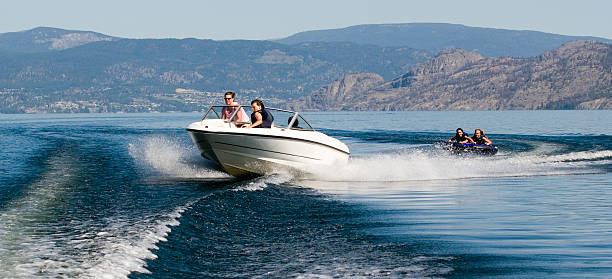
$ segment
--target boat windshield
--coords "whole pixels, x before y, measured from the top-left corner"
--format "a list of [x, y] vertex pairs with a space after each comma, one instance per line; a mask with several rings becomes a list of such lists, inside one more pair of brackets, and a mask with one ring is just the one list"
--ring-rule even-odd
[[[252, 111], [251, 106], [211, 106], [205, 114], [202, 120], [209, 119], [222, 119], [229, 124], [233, 124], [238, 127], [242, 126], [242, 125], [251, 123], [250, 118]], [[278, 128], [287, 128], [297, 130], [309, 130], [314, 131], [314, 129], [306, 119], [298, 112], [274, 108], [265, 108], [271, 113], [274, 118], [274, 126]]]

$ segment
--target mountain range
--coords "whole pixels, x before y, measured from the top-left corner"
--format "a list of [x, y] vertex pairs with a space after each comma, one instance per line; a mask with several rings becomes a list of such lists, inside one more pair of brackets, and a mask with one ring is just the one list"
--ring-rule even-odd
[[[47, 112], [102, 112], [185, 111], [201, 110], [204, 105], [218, 103], [224, 90], [238, 91], [240, 101], [245, 102], [254, 98], [263, 98], [267, 104], [280, 106], [318, 92], [335, 81], [346, 80], [357, 75], [356, 82], [376, 80], [375, 84], [401, 84], [407, 76], [414, 75], [417, 68], [440, 59], [439, 51], [443, 54], [458, 52], [457, 48], [463, 48], [487, 61], [491, 59], [510, 59], [514, 61], [541, 59], [542, 52], [551, 51], [565, 42], [581, 38], [529, 31], [514, 31], [446, 24], [394, 24], [390, 25], [365, 25], [336, 30], [323, 30], [300, 33], [277, 41], [251, 41], [245, 40], [219, 41], [195, 39], [135, 39], [119, 38], [88, 31], [75, 31], [43, 27], [25, 31], [0, 34], [0, 113]], [[368, 109], [414, 109], [409, 106], [383, 107], [374, 105]], [[355, 86], [362, 92], [372, 84], [361, 84]], [[602, 42], [611, 42], [606, 38], [589, 38]], [[509, 106], [492, 106], [488, 109], [505, 109]], [[498, 56], [516, 56], [518, 58], [494, 58]], [[487, 109], [467, 106], [463, 109]], [[294, 106], [307, 107], [297, 101]], [[553, 106], [540, 106], [535, 108], [556, 108]], [[608, 84], [600, 84], [604, 91]], [[455, 81], [468, 82], [469, 78]], [[566, 68], [558, 68], [562, 71], [571, 71]], [[354, 95], [356, 90], [345, 92]]]
[[[386, 47], [348, 43], [338, 43], [316, 42], [287, 45], [269, 41], [221, 41], [190, 39], [121, 39], [105, 37], [105, 40], [99, 40], [60, 50], [49, 48], [54, 45], [38, 40], [31, 41], [39, 47], [8, 49], [0, 52], [0, 112], [9, 113], [31, 112], [94, 111], [193, 111], [208, 103], [207, 96], [226, 90], [235, 90], [244, 101], [255, 98], [263, 98], [272, 103], [278, 103], [307, 94], [325, 84], [350, 73], [376, 72], [387, 78], [392, 78], [427, 60], [431, 56], [430, 52], [404, 47]], [[175, 93], [183, 89], [191, 90], [195, 95], [187, 101], [183, 99], [184, 95]], [[24, 32], [24, 37], [31, 38], [34, 32]]]
[[487, 57], [530, 57], [539, 55], [545, 52], [559, 47], [565, 43], [578, 40], [593, 40], [606, 43], [612, 43], [611, 39], [586, 36], [571, 36], [532, 31], [473, 27], [457, 24], [435, 23], [407, 23], [403, 24], [375, 24], [351, 26], [346, 28], [323, 30], [317, 30], [301, 32], [276, 41], [287, 44], [296, 44], [304, 42], [350, 42], [360, 44], [372, 44], [382, 46], [406, 46], [417, 49], [424, 49], [437, 53], [444, 50], [457, 49], [462, 49], [478, 53]]
[[19, 32], [12, 32], [0, 34], [0, 52], [25, 53], [47, 52], [67, 49], [94, 42], [103, 41], [115, 41], [121, 39], [94, 32], [66, 30], [46, 27], [39, 27], [30, 30]]
[[403, 75], [387, 82], [375, 73], [365, 73], [348, 75], [304, 97], [289, 103], [287, 107], [300, 110], [513, 110], [538, 109], [612, 109], [612, 45], [591, 41], [576, 41], [567, 43], [559, 48], [531, 58], [486, 58], [477, 53], [461, 50], [445, 51]]

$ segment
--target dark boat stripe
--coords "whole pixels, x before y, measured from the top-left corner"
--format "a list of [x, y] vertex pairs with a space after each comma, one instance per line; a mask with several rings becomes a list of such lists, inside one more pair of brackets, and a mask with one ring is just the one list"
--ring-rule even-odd
[[287, 153], [275, 151], [264, 149], [250, 147], [232, 144], [221, 142], [216, 142], [214, 143], [220, 144], [227, 145], [231, 146], [244, 148], [257, 150], [274, 153], [292, 156], [310, 159], [315, 160], [321, 160], [321, 159], [304, 156]]
[[285, 139], [290, 139], [292, 140], [308, 142], [325, 146], [336, 150], [346, 154], [350, 156], [350, 153], [330, 145], [325, 144], [318, 142], [304, 139], [289, 137], [280, 136], [272, 135], [260, 135], [258, 134], [256, 135], [248, 133], [240, 133], [218, 132], [210, 132], [199, 130], [191, 129], [187, 129], [187, 131], [199, 133], [216, 134], [237, 135], [245, 135], [252, 136], [267, 137]]

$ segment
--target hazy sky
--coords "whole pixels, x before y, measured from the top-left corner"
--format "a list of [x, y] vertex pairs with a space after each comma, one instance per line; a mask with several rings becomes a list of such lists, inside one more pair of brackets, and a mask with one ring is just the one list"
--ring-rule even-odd
[[612, 0], [518, 0], [506, 1], [484, 0], [377, 0], [308, 0], [302, 1], [278, 0], [242, 1], [234, 0], [202, 1], [192, 0], [105, 0], [101, 1], [85, 0], [3, 0], [0, 12], [0, 33], [28, 30], [40, 26], [56, 27], [65, 29], [94, 31], [114, 36], [130, 38], [208, 38], [217, 40], [236, 39], [268, 39], [285, 37], [298, 32], [310, 30], [339, 28], [362, 24], [429, 22], [455, 23], [471, 26], [540, 31], [568, 35], [585, 35], [612, 38]]

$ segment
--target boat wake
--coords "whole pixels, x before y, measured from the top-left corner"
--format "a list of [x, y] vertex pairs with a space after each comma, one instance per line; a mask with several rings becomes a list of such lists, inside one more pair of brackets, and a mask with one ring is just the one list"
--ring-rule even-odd
[[[295, 174], [279, 169], [277, 174], [267, 177], [274, 180], [269, 183], [277, 184], [296, 179], [327, 181], [378, 182], [395, 182], [408, 181], [511, 177], [581, 174], [602, 172], [600, 166], [612, 164], [612, 150], [570, 152], [565, 154], [549, 155], [562, 149], [554, 144], [543, 144], [528, 152], [505, 152], [501, 155], [483, 158], [476, 156], [461, 157], [451, 155], [436, 149], [410, 148], [400, 149], [394, 153], [372, 154], [352, 158], [346, 163], [310, 169], [308, 174]], [[129, 153], [139, 164], [158, 173], [167, 179], [227, 179], [232, 177], [217, 168], [214, 164], [200, 157], [197, 150], [191, 145], [164, 137], [151, 137], [129, 145]], [[257, 179], [243, 186], [252, 189], [261, 189], [265, 183]]]
[[192, 144], [184, 144], [175, 140], [166, 137], [160, 136], [141, 139], [140, 141], [134, 143], [130, 143], [128, 147], [129, 153], [132, 157], [142, 169], [154, 172], [166, 179], [182, 180], [205, 179], [226, 179], [232, 177], [220, 170], [209, 161], [202, 159], [197, 150]]
[[178, 220], [184, 211], [190, 208], [195, 200], [175, 209], [170, 213], [160, 216], [153, 216], [147, 217], [142, 220], [112, 220], [109, 225], [94, 232], [85, 233], [72, 241], [78, 248], [98, 251], [98, 257], [92, 258], [83, 271], [84, 276], [90, 278], [126, 278], [131, 272], [147, 274], [151, 273], [146, 268], [146, 260], [154, 259], [158, 257], [152, 252], [158, 249], [157, 243], [165, 241], [172, 228], [181, 224]]
[[0, 274], [0, 278], [70, 277], [79, 278], [126, 278], [132, 272], [147, 273], [145, 260], [156, 258], [152, 251], [157, 250], [157, 242], [164, 241], [173, 226], [179, 225], [178, 220], [183, 212], [199, 199], [195, 200], [160, 213], [143, 216], [109, 216], [97, 221], [90, 218], [79, 219], [76, 213], [62, 217], [60, 211], [66, 200], [73, 199], [79, 195], [81, 182], [80, 173], [84, 172], [83, 166], [76, 158], [75, 154], [67, 152], [50, 157], [46, 162], [46, 171], [36, 180], [31, 182], [17, 198], [11, 200], [0, 209]]
[[44, 163], [50, 167], [42, 174], [41, 178], [27, 186], [19, 197], [10, 201], [1, 208], [0, 215], [0, 278], [28, 278], [33, 277], [42, 270], [47, 270], [61, 267], [62, 248], [53, 236], [44, 233], [45, 223], [52, 219], [51, 211], [55, 206], [57, 201], [63, 199], [71, 190], [71, 186], [79, 170], [78, 165], [70, 158], [70, 154], [61, 154], [51, 158]]
[[293, 180], [296, 177], [290, 173], [278, 173], [270, 175], [256, 178], [243, 184], [231, 189], [231, 191], [258, 191], [263, 190], [271, 184], [278, 185], [287, 183]]
[[337, 165], [332, 168], [319, 169], [310, 179], [326, 181], [366, 181], [389, 182], [427, 180], [442, 180], [476, 178], [517, 177], [526, 176], [567, 175], [603, 172], [597, 166], [610, 164], [612, 160], [612, 150], [575, 152], [558, 155], [526, 155], [482, 157], [464, 157], [450, 156], [429, 150], [408, 149], [394, 154], [379, 154], [353, 158], [346, 165]]

